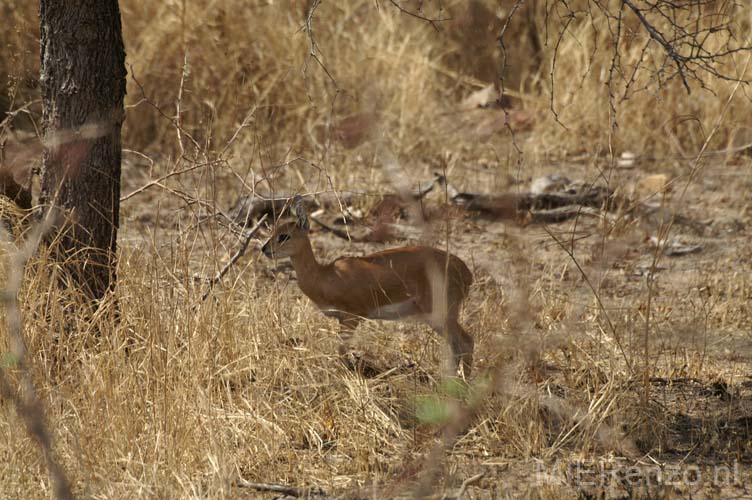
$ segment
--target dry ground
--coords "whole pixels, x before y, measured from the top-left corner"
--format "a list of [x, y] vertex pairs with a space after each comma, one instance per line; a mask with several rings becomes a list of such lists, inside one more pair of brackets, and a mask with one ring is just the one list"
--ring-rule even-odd
[[[561, 126], [550, 115], [545, 63], [538, 69], [519, 64], [512, 108], [519, 129], [512, 140], [497, 109], [460, 110], [457, 103], [481, 86], [482, 67], [468, 76], [458, 69], [463, 38], [449, 29], [441, 39], [431, 28], [367, 1], [320, 7], [317, 40], [341, 92], [307, 55], [310, 43], [293, 12], [262, 1], [252, 9], [218, 9], [197, 1], [183, 18], [178, 7], [121, 1], [129, 56], [141, 86], [129, 80], [117, 313], [112, 300], [90, 321], [71, 322], [60, 306], [79, 307], [49, 284], [45, 256], [32, 259], [21, 294], [29, 366], [43, 402], [57, 455], [82, 498], [272, 498], [276, 495], [237, 487], [237, 479], [318, 488], [335, 498], [389, 498], [456, 494], [464, 480], [485, 474], [466, 486], [464, 498], [752, 498], [752, 255], [750, 249], [752, 162], [745, 151], [727, 151], [745, 143], [750, 104], [745, 92], [726, 82], [688, 97], [677, 84], [619, 103], [619, 128], [611, 128], [601, 69], [608, 53], [586, 74], [592, 39], [574, 35], [563, 40], [562, 72], [584, 76], [559, 88]], [[298, 290], [290, 266], [266, 260], [258, 251], [263, 232], [203, 303], [199, 297], [240, 244], [221, 216], [239, 195], [253, 191], [357, 193], [361, 209], [373, 205], [378, 195], [428, 179], [441, 170], [460, 188], [479, 192], [524, 191], [532, 179], [553, 173], [621, 189], [651, 173], [666, 173], [673, 182], [663, 207], [702, 225], [702, 232], [677, 223], [669, 235], [679, 243], [700, 246], [699, 252], [673, 257], [661, 255], [650, 242], [662, 225], [654, 218], [614, 213], [604, 219], [588, 216], [549, 226], [472, 219], [443, 207], [443, 193], [432, 193], [425, 203], [438, 213], [409, 237], [387, 245], [350, 243], [318, 229], [311, 235], [321, 260], [417, 241], [449, 248], [468, 262], [476, 279], [462, 319], [476, 339], [476, 370], [465, 387], [438, 378], [443, 343], [420, 325], [367, 322], [358, 329], [358, 346], [372, 359], [377, 371], [363, 377], [338, 361], [336, 325], [318, 312]], [[41, 498], [50, 496], [49, 478], [39, 451], [10, 402], [0, 400], [0, 498]], [[192, 62], [185, 85], [181, 130], [154, 107], [175, 115], [185, 46]], [[623, 151], [637, 153], [637, 161], [620, 167], [615, 161]], [[8, 355], [1, 361], [15, 381], [20, 369]], [[24, 47], [25, 32], [19, 29], [9, 43]], [[709, 152], [694, 160], [709, 135]]]

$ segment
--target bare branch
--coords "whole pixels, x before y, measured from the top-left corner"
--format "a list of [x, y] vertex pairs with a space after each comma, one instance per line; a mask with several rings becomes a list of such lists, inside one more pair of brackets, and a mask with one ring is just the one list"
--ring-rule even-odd
[[229, 270], [244, 254], [251, 240], [261, 227], [267, 218], [266, 214], [264, 214], [247, 234], [236, 252], [225, 265], [209, 283], [207, 290], [201, 295], [201, 302], [205, 301], [213, 288], [224, 276]]
[[677, 70], [688, 93], [692, 93], [685, 74], [684, 67], [687, 62], [687, 58], [677, 53], [674, 46], [666, 40], [664, 36], [648, 21], [639, 8], [630, 0], [622, 0], [623, 4], [628, 6], [636, 15], [652, 39], [658, 42], [664, 49], [668, 55], [676, 63]]
[[445, 18], [440, 16], [437, 18], [430, 18], [424, 15], [420, 12], [416, 12], [403, 8], [397, 0], [390, 0], [390, 3], [395, 7], [402, 13], [414, 18], [421, 20], [430, 24], [436, 31], [440, 30], [438, 23], [445, 22], [443, 21], [451, 20], [451, 18]]

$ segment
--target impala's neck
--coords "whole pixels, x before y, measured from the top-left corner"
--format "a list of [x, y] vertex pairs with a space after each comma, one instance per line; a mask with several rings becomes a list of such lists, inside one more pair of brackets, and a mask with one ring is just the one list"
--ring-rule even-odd
[[297, 276], [299, 285], [304, 292], [308, 295], [307, 289], [309, 284], [314, 286], [319, 280], [320, 275], [322, 271], [322, 267], [317, 261], [313, 252], [310, 240], [306, 237], [298, 252], [291, 257], [292, 264]]

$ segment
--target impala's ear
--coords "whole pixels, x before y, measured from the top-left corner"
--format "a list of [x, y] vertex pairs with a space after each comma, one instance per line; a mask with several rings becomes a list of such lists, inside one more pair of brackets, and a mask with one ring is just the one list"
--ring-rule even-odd
[[292, 203], [294, 210], [298, 220], [297, 223], [298, 228], [305, 232], [306, 232], [310, 229], [310, 225], [306, 211], [303, 201], [299, 196], [295, 196]]

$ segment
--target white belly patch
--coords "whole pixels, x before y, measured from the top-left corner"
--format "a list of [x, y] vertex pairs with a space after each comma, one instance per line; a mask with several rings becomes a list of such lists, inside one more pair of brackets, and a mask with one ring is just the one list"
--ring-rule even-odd
[[[376, 320], [401, 320], [411, 316], [417, 315], [421, 312], [415, 299], [410, 299], [406, 301], [384, 305], [370, 311], [365, 318]], [[320, 311], [326, 315], [341, 320], [350, 316], [350, 313], [336, 308], [332, 306], [322, 305], [317, 305]]]
[[389, 304], [381, 306], [369, 312], [368, 318], [372, 319], [389, 320], [399, 320], [420, 313], [417, 302], [413, 299], [402, 302]]

